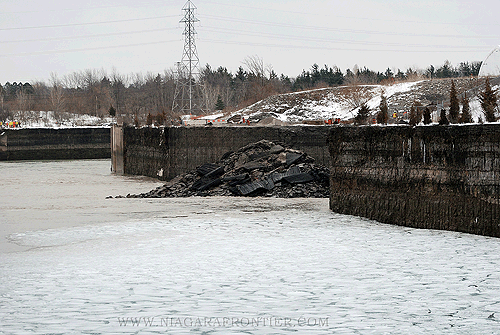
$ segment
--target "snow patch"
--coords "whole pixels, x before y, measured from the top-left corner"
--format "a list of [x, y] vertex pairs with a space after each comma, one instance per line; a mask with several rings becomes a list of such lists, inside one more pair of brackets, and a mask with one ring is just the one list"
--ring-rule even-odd
[[109, 126], [114, 120], [110, 117], [105, 117], [103, 118], [86, 114], [78, 114], [63, 112], [60, 113], [52, 111], [18, 111], [13, 114], [12, 120], [6, 120], [9, 121], [16, 121], [20, 122], [20, 128], [66, 128], [77, 127], [100, 126]]
[[354, 117], [358, 108], [361, 103], [366, 103], [371, 110], [376, 110], [380, 104], [382, 92], [388, 98], [397, 95], [401, 95], [413, 90], [422, 81], [393, 84], [389, 86], [375, 85], [345, 86], [296, 92], [273, 96], [255, 103], [232, 114], [231, 116], [240, 115], [246, 119], [255, 120], [259, 120], [265, 117], [271, 116], [283, 122], [294, 123], [306, 120], [324, 120], [333, 118], [350, 119]]

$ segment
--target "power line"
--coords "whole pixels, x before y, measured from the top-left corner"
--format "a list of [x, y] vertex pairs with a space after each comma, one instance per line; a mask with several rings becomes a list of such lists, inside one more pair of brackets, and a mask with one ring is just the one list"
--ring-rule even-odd
[[[266, 5], [266, 8], [250, 6], [246, 5], [237, 5], [233, 3], [229, 4], [224, 4], [219, 2], [209, 1], [204, 2], [206, 3], [229, 7], [234, 7], [248, 9], [253, 9], [259, 11], [265, 10], [267, 12], [272, 11], [280, 13], [286, 13], [297, 14], [302, 16], [306, 15], [313, 16], [318, 16], [327, 17], [332, 20], [340, 18], [343, 19], [365, 21], [377, 21], [387, 23], [397, 22], [406, 24], [411, 23], [422, 24], [426, 25], [431, 24], [439, 25], [460, 26], [465, 25], [461, 22], [459, 23], [451, 22], [435, 22], [431, 21], [409, 20], [399, 20], [391, 18], [389, 19], [383, 18], [365, 17], [361, 17], [338, 15], [325, 14], [317, 12], [318, 13], [313, 13], [302, 11], [295, 11], [279, 9], [273, 9]], [[492, 24], [481, 23], [477, 24], [466, 24], [469, 26], [499, 26], [500, 24]]]
[[110, 46], [94, 47], [89, 48], [89, 47], [82, 48], [76, 49], [58, 50], [46, 51], [30, 52], [22, 53], [4, 54], [0, 54], [0, 58], [5, 57], [17, 57], [37, 55], [54, 54], [68, 53], [75, 52], [81, 52], [101, 50], [122, 48], [142, 46], [149, 45], [163, 44], [168, 43], [177, 42], [180, 40], [161, 40], [163, 41], [146, 42], [131, 44]]
[[[319, 47], [309, 46], [305, 47], [304, 45], [278, 44], [246, 42], [229, 41], [225, 40], [205, 39], [200, 39], [200, 41], [232, 45], [238, 45], [255, 46], [276, 48], [305, 49], [303, 48], [319, 50], [344, 51], [362, 51], [385, 52], [400, 52], [423, 53], [438, 53], [445, 52], [442, 50], [415, 49], [414, 50], [388, 49], [378, 49], [356, 48], [333, 47], [317, 46]], [[465, 53], [471, 53], [478, 52], [477, 47], [473, 50], [462, 50], [454, 51], [452, 52]]]
[[0, 15], [24, 14], [38, 13], [59, 12], [83, 11], [101, 9], [124, 8], [142, 8], [146, 7], [150, 5], [157, 4], [164, 5], [166, 1], [146, 2], [141, 1], [140, 5], [124, 5], [94, 6], [90, 7], [68, 8], [49, 9], [35, 10], [10, 11], [0, 12]]
[[18, 40], [0, 41], [0, 43], [5, 44], [21, 43], [38, 42], [53, 41], [64, 40], [83, 39], [101, 37], [117, 36], [137, 34], [166, 31], [180, 29], [177, 27], [173, 28], [163, 28], [147, 30], [128, 31], [124, 32], [110, 33], [98, 34], [88, 35], [68, 36], [60, 37], [44, 38], [36, 39]]
[[[415, 47], [419, 48], [424, 47], [429, 47], [443, 49], [470, 49], [474, 46], [446, 46], [441, 44], [437, 45], [431, 45], [399, 43], [383, 42], [359, 41], [340, 39], [331, 39], [327, 37], [323, 38], [309, 37], [301, 37], [294, 35], [288, 35], [269, 33], [261, 33], [253, 31], [234, 29], [227, 31], [227, 29], [215, 28], [204, 26], [203, 31], [219, 32], [225, 34], [234, 35], [234, 33], [238, 33], [238, 37], [242, 35], [260, 37], [267, 37], [279, 39], [287, 39], [296, 41], [319, 42], [334, 43], [353, 44], [370, 45], [393, 46]], [[480, 46], [474, 48], [492, 49], [491, 48], [487, 48]]]
[[[314, 26], [271, 22], [258, 20], [238, 19], [222, 16], [204, 15], [200, 15], [201, 18], [213, 19], [232, 22], [253, 24], [261, 26], [263, 25], [277, 27], [283, 27], [288, 28], [313, 30], [316, 32], [320, 31], [331, 32], [350, 33], [372, 35], [397, 36], [412, 37], [428, 37], [451, 38], [457, 38], [478, 39], [478, 36], [449, 35], [439, 34], [424, 34], [412, 33], [412, 34], [396, 32], [387, 32], [371, 30], [346, 29], [342, 28], [331, 28], [323, 26]], [[481, 39], [498, 39], [498, 36], [491, 35], [489, 36], [480, 36]]]
[[[444, 50], [440, 50], [418, 49], [414, 50], [392, 49], [379, 49], [357, 48], [333, 47], [328, 47], [322, 46], [320, 47], [288, 44], [262, 43], [235, 41], [208, 39], [201, 38], [200, 41], [222, 44], [233, 45], [255, 46], [275, 48], [307, 49], [326, 50], [353, 51], [373, 51], [396, 52], [423, 52], [436, 53], [446, 51]], [[131, 44], [97, 47], [91, 47], [72, 49], [39, 51], [20, 53], [0, 54], [0, 58], [11, 57], [19, 57], [39, 55], [59, 54], [77, 52], [84, 52], [89, 51], [104, 50], [151, 45], [179, 42], [179, 38], [174, 40], [163, 40], [151, 42], [144, 42]], [[453, 52], [466, 53], [471, 53], [484, 50], [487, 51], [491, 49], [486, 47], [480, 48], [478, 47], [473, 50], [453, 50]]]
[[56, 25], [34, 26], [22, 27], [0, 28], [0, 31], [25, 30], [37, 29], [54, 28], [66, 27], [77, 26], [81, 26], [94, 25], [105, 24], [118, 23], [129, 22], [161, 19], [174, 17], [178, 17], [178, 15], [169, 15], [167, 16], [160, 16], [143, 18], [127, 19], [120, 20], [104, 21], [83, 23], [60, 24]]

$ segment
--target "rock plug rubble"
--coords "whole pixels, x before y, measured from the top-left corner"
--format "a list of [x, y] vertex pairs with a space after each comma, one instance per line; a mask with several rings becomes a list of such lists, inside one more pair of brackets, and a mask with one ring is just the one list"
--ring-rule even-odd
[[314, 164], [314, 159], [303, 152], [291, 149], [269, 141], [264, 140], [247, 145], [235, 152], [227, 152], [218, 163], [204, 164], [193, 171], [180, 175], [163, 185], [147, 193], [135, 195], [128, 195], [126, 197], [143, 198], [206, 196], [261, 196], [285, 198], [302, 197], [311, 197], [320, 198], [329, 196], [329, 171], [326, 167]]

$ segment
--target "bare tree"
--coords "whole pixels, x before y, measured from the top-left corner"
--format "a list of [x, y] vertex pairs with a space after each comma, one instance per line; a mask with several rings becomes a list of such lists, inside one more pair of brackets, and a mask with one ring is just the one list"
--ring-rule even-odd
[[2, 85], [0, 83], [0, 111], [3, 111], [4, 109], [4, 89]]
[[366, 103], [372, 98], [372, 92], [364, 86], [354, 86], [350, 87], [345, 87], [345, 93], [346, 101], [353, 111], [354, 110]]
[[248, 68], [249, 74], [254, 76], [258, 78], [265, 78], [265, 69], [263, 59], [256, 55], [252, 55], [254, 56], [248, 56], [243, 60], [243, 64]]
[[27, 111], [28, 105], [28, 99], [29, 99], [28, 95], [25, 91], [24, 89], [20, 89], [17, 93], [16, 95], [18, 108], [19, 111]]
[[49, 96], [51, 108], [54, 112], [56, 119], [60, 119], [61, 113], [64, 109], [65, 101], [65, 94], [64, 89], [60, 80], [55, 73], [51, 73], [50, 83]]
[[202, 95], [204, 99], [205, 104], [209, 110], [213, 110], [213, 105], [214, 107], [217, 100], [217, 98], [220, 94], [220, 87], [218, 86], [210, 85], [210, 83], [206, 81], [205, 81], [202, 86]]
[[361, 83], [361, 79], [359, 77], [359, 68], [357, 64], [355, 64], [352, 70], [352, 71], [349, 69], [347, 69], [344, 81], [345, 81], [346, 84], [349, 85], [353, 86], [358, 85]]
[[125, 96], [127, 77], [118, 73], [114, 68], [111, 77], [111, 92], [114, 103], [118, 115], [125, 114], [125, 109], [124, 111], [125, 103]]

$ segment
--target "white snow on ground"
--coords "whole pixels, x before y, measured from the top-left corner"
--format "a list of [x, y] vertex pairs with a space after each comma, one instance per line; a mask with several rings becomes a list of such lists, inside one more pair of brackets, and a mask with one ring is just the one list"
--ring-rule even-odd
[[480, 102], [478, 98], [473, 98], [469, 103], [472, 117], [474, 122], [479, 122], [479, 119], [485, 120], [484, 114], [480, 104]]
[[214, 120], [220, 118], [224, 116], [224, 113], [218, 113], [216, 114], [208, 115], [197, 118], [197, 119], [204, 120]]
[[[246, 118], [250, 118], [255, 117], [264, 112], [284, 122], [300, 122], [304, 120], [324, 120], [332, 118], [348, 119], [354, 117], [357, 111], [356, 107], [360, 101], [366, 102], [369, 108], [373, 110], [379, 106], [382, 92], [388, 98], [394, 95], [411, 91], [413, 87], [421, 82], [406, 82], [388, 86], [376, 85], [370, 85], [337, 87], [333, 90], [328, 88], [290, 93], [263, 100], [256, 103], [232, 114], [233, 115], [239, 114]], [[315, 95], [321, 98], [314, 100]], [[276, 100], [282, 101], [276, 105]]]
[[17, 121], [21, 122], [21, 128], [64, 128], [71, 127], [94, 126], [108, 126], [112, 123], [113, 119], [110, 117], [101, 118], [96, 116], [92, 116], [87, 114], [60, 113], [56, 113], [52, 111], [20, 111], [15, 113], [11, 121]]
[[[447, 104], [449, 97], [449, 80], [425, 80], [413, 82], [407, 82], [390, 85], [370, 85], [346, 86], [297, 92], [273, 96], [258, 102], [234, 113], [230, 116], [240, 115], [248, 119], [259, 120], [271, 116], [283, 122], [294, 123], [300, 123], [305, 120], [324, 120], [332, 118], [338, 118], [345, 120], [353, 118], [357, 113], [361, 102], [365, 102], [373, 114], [377, 111], [380, 104], [382, 92], [386, 98], [391, 112], [408, 112], [413, 101], [423, 99], [433, 95], [444, 97], [438, 103], [443, 101]], [[469, 96], [472, 117], [474, 122], [484, 121], [484, 115], [477, 96]], [[437, 122], [439, 111], [433, 113], [434, 120]], [[493, 89], [500, 89], [500, 85], [494, 85]], [[433, 100], [425, 103], [437, 102]]]
[[[481, 106], [480, 101], [478, 97], [474, 97], [474, 98], [470, 100], [470, 106], [472, 117], [474, 122], [478, 123], [480, 119], [484, 121], [485, 121], [485, 118], [484, 113]], [[492, 89], [498, 92], [499, 92], [500, 88], [499, 84], [494, 86], [492, 86]]]

